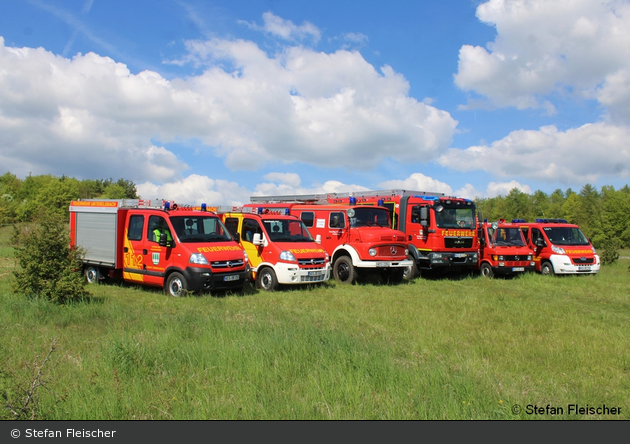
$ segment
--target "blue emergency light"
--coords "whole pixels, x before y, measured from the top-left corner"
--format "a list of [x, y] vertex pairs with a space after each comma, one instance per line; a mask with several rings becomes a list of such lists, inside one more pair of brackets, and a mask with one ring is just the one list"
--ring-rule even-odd
[[169, 211], [170, 209], [170, 202], [165, 202], [164, 205], [164, 209], [165, 211]]
[[284, 212], [286, 216], [290, 215], [290, 209], [288, 208], [286, 208]]
[[439, 200], [439, 198], [435, 196], [414, 196], [422, 199], [426, 201], [435, 201]]
[[512, 219], [512, 223], [525, 223], [527, 222], [523, 219]]
[[378, 207], [379, 206], [383, 206], [384, 205], [384, 201], [383, 199], [379, 199], [377, 202]]
[[349, 204], [351, 205], [355, 205], [356, 203], [356, 197], [349, 197]]
[[206, 203], [202, 203], [201, 206], [201, 211], [205, 211], [203, 212], [207, 211], [207, 208]]

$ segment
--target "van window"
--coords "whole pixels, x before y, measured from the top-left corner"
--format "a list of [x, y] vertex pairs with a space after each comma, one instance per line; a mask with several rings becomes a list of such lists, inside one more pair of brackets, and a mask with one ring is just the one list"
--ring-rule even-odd
[[309, 228], [313, 227], [315, 216], [314, 217], [314, 212], [303, 212], [300, 214], [300, 218], [303, 222], [305, 226]]
[[255, 220], [246, 218], [243, 222], [242, 231], [242, 240], [249, 242], [253, 242], [253, 238], [254, 234], [258, 233], [263, 234], [262, 228], [261, 228], [259, 223]]
[[542, 238], [544, 241], [544, 238], [541, 232], [538, 228], [532, 228], [531, 233], [531, 243], [532, 245], [536, 245], [536, 243], [537, 239]]
[[227, 229], [233, 237], [237, 237], [236, 236], [238, 229], [238, 218], [226, 218], [224, 225], [225, 225]]
[[345, 213], [341, 212], [331, 212], [329, 218], [329, 228], [345, 228]]
[[144, 219], [144, 215], [134, 215], [130, 217], [129, 222], [128, 233], [127, 238], [130, 240], [135, 240], [137, 241], [142, 239], [142, 235]]

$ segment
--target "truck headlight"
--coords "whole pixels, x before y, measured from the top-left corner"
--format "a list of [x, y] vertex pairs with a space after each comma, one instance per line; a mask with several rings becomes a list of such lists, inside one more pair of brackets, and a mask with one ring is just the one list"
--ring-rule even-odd
[[370, 248], [368, 251], [369, 255], [372, 256], [376, 256], [377, 252], [378, 251], [374, 248]]
[[279, 256], [280, 260], [292, 262], [297, 262], [297, 261], [294, 255], [289, 251], [282, 251]]
[[563, 255], [565, 254], [565, 250], [563, 248], [552, 245], [552, 251], [557, 254], [561, 254]]
[[208, 261], [207, 260], [203, 254], [199, 253], [195, 253], [190, 256], [189, 263], [193, 264], [204, 265], [209, 265]]

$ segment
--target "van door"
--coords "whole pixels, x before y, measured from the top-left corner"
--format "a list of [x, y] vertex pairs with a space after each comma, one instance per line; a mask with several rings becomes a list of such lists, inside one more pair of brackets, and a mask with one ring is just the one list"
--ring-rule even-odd
[[130, 282], [143, 283], [144, 279], [145, 260], [148, 252], [145, 248], [144, 229], [146, 223], [144, 214], [133, 214], [129, 211], [123, 242], [123, 279]]
[[241, 232], [241, 245], [247, 254], [249, 259], [250, 265], [253, 267], [258, 267], [263, 260], [262, 255], [263, 247], [254, 245], [253, 240], [254, 234], [259, 233], [263, 238], [264, 232], [258, 221], [252, 218], [244, 218], [242, 224], [240, 234]]
[[[147, 234], [143, 251], [147, 251], [144, 264], [145, 282], [150, 285], [160, 286], [164, 286], [164, 276], [166, 268], [171, 264], [171, 256], [175, 245], [173, 231], [165, 218], [159, 215], [150, 215], [148, 219]], [[159, 246], [159, 234], [163, 234], [166, 236], [169, 246]]]

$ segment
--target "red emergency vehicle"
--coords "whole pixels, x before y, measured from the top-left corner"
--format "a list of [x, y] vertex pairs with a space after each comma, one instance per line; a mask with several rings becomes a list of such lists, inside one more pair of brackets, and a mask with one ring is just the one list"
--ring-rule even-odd
[[307, 284], [327, 281], [330, 277], [330, 269], [329, 254], [315, 241], [302, 221], [294, 216], [286, 215], [284, 211], [262, 211], [259, 215], [258, 208], [227, 207], [219, 206], [216, 210], [226, 227], [247, 254], [251, 272], [257, 288], [272, 291], [276, 290], [280, 284]]
[[[301, 219], [312, 234], [321, 238], [321, 245], [331, 258], [333, 275], [335, 279], [343, 283], [354, 283], [360, 272], [379, 271], [385, 282], [397, 283], [402, 280], [405, 268], [411, 265], [411, 261], [407, 259], [408, 251], [404, 233], [389, 228], [389, 215], [386, 207], [367, 207], [356, 205], [331, 205], [324, 201], [319, 204], [308, 195], [301, 196], [278, 196], [250, 197], [251, 203], [245, 207], [260, 208], [259, 212], [267, 210], [286, 212]], [[300, 199], [313, 203], [300, 203]]]
[[441, 193], [396, 189], [387, 190], [365, 191], [349, 193], [333, 193], [324, 195], [327, 202], [336, 204], [340, 203], [347, 204], [354, 202], [358, 205], [381, 205], [387, 207], [392, 214], [391, 227], [406, 234], [409, 245], [409, 258], [414, 262], [405, 271], [404, 279], [412, 279], [417, 275], [419, 270], [458, 269], [474, 267], [478, 266], [478, 236], [476, 227], [475, 204], [471, 200], [446, 196]]
[[535, 269], [544, 275], [565, 274], [597, 274], [600, 270], [600, 259], [590, 241], [583, 233], [578, 225], [570, 224], [564, 219], [555, 219], [541, 218], [530, 224], [521, 220], [518, 224], [534, 254]]
[[227, 289], [241, 291], [249, 279], [249, 267], [245, 253], [232, 237], [216, 214], [207, 211], [204, 203], [198, 210], [161, 201], [153, 207], [150, 201], [134, 199], [114, 200], [82, 200], [70, 202], [70, 215], [71, 245], [82, 247], [85, 252], [83, 259], [85, 277], [92, 284], [105, 277], [120, 278], [126, 281], [151, 286], [163, 287], [167, 294], [178, 297], [188, 291]]
[[496, 274], [511, 275], [535, 270], [535, 263], [533, 259], [533, 251], [527, 244], [522, 232], [516, 223], [520, 220], [514, 220], [508, 224], [504, 219], [491, 223], [485, 221], [479, 225], [479, 264], [476, 268], [483, 276], [492, 277]]

